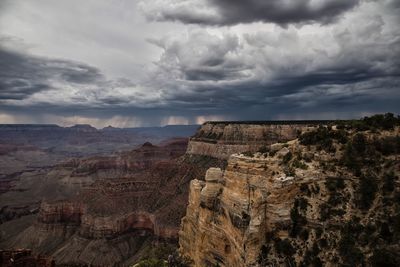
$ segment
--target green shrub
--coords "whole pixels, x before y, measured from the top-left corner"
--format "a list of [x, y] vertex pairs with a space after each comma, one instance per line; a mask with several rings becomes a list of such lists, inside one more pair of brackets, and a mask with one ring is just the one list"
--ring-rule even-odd
[[396, 126], [400, 124], [400, 120], [399, 116], [396, 118], [393, 113], [388, 113], [384, 114], [380, 114], [374, 115], [370, 117], [364, 117], [363, 122], [367, 125], [368, 125], [370, 129], [377, 129], [390, 130], [394, 128]]
[[299, 213], [299, 209], [301, 205], [304, 210], [306, 209], [308, 204], [306, 199], [301, 198], [299, 199], [295, 199], [294, 205], [291, 210], [290, 212], [290, 216], [292, 223], [289, 233], [291, 237], [295, 237], [299, 234], [302, 229], [302, 226], [306, 224], [307, 222], [306, 217], [305, 217]]
[[323, 267], [322, 261], [321, 261], [319, 257], [315, 257], [312, 262], [312, 266], [315, 267]]
[[283, 157], [282, 161], [285, 165], [286, 164], [291, 160], [293, 156], [291, 152], [290, 151]]
[[391, 173], [385, 173], [384, 176], [384, 181], [382, 189], [384, 193], [393, 192], [395, 188], [395, 181], [397, 177], [395, 176], [393, 172], [389, 172]]
[[341, 178], [330, 178], [325, 181], [325, 185], [328, 190], [328, 191], [333, 192], [337, 192], [335, 191], [341, 190], [345, 188], [344, 180]]
[[328, 246], [328, 241], [324, 238], [320, 238], [322, 239], [319, 239], [318, 243], [321, 248], [327, 248]]
[[257, 152], [264, 154], [267, 154], [270, 150], [271, 149], [267, 146], [262, 146], [262, 148], [261, 146]]
[[302, 229], [302, 230], [299, 235], [300, 238], [305, 241], [308, 240], [309, 236], [309, 231], [306, 229]]
[[271, 247], [267, 245], [267, 247], [265, 244], [261, 247], [258, 258], [258, 263], [262, 266], [266, 266], [267, 264], [268, 258], [270, 251]]
[[338, 193], [331, 193], [328, 199], [328, 202], [327, 203], [332, 206], [336, 206], [343, 203], [344, 202], [344, 198], [342, 194]]
[[384, 222], [381, 225], [380, 230], [380, 234], [379, 232], [380, 237], [388, 242], [391, 242], [393, 235], [394, 234], [390, 231], [388, 223]]
[[243, 155], [247, 157], [253, 157], [254, 155], [254, 153], [250, 151], [245, 151], [247, 152], [243, 152]]
[[303, 133], [299, 138], [301, 145], [316, 145], [320, 149], [324, 150], [328, 152], [333, 152], [336, 150], [333, 146], [333, 139], [344, 145], [347, 141], [347, 135], [346, 131], [342, 130], [334, 130], [330, 127], [325, 127], [321, 126], [314, 130]]
[[295, 176], [295, 169], [293, 167], [289, 166], [287, 167], [285, 167], [284, 170], [283, 170], [286, 176]]
[[288, 239], [280, 240], [282, 239], [277, 238], [274, 243], [276, 252], [281, 255], [290, 256], [292, 256], [295, 252], [295, 250]]
[[350, 170], [357, 176], [359, 176], [361, 173], [361, 164], [359, 161], [359, 156], [353, 146], [352, 142], [348, 142], [345, 147], [345, 150], [341, 160], [342, 164], [348, 168]]
[[311, 188], [312, 193], [317, 194], [320, 192], [320, 188], [318, 184], [314, 184]]
[[373, 144], [374, 148], [381, 153], [386, 156], [388, 155], [399, 154], [400, 152], [400, 136], [387, 136], [389, 137], [384, 137], [379, 139], [377, 138], [374, 139]]
[[398, 254], [392, 252], [385, 249], [378, 249], [374, 250], [373, 254], [369, 259], [369, 263], [374, 267], [396, 267], [400, 266], [400, 258]]
[[321, 221], [325, 221], [330, 218], [331, 214], [331, 210], [329, 205], [326, 203], [322, 203], [319, 207], [320, 215], [320, 219]]
[[306, 211], [308, 206], [308, 202], [307, 199], [301, 197], [297, 199], [298, 201], [298, 206], [301, 211]]
[[317, 227], [315, 230], [316, 237], [319, 238], [320, 238], [323, 232], [322, 228], [321, 227]]
[[360, 178], [360, 182], [359, 187], [357, 191], [359, 197], [358, 199], [358, 203], [357, 203], [359, 208], [364, 210], [368, 210], [371, 206], [375, 198], [375, 197], [378, 187], [377, 181], [375, 176], [371, 174], [366, 174], [368, 175], [364, 175]]
[[352, 223], [349, 222], [342, 228], [341, 233], [341, 238], [338, 245], [339, 252], [343, 259], [343, 261], [346, 265], [347, 266], [356, 266], [360, 265], [363, 261], [364, 257], [362, 253], [358, 247], [356, 247], [356, 240], [354, 235], [355, 233], [353, 228]]
[[385, 114], [380, 114], [374, 115], [370, 117], [364, 117], [363, 119], [359, 120], [343, 121], [338, 123], [338, 128], [343, 129], [354, 129], [358, 131], [363, 131], [370, 130], [374, 131], [379, 130], [391, 130], [396, 126], [400, 125], [400, 116], [395, 117], [393, 113], [387, 113]]
[[308, 166], [304, 163], [300, 161], [297, 159], [295, 159], [292, 164], [292, 167], [301, 169], [305, 170], [308, 169]]
[[301, 184], [300, 187], [300, 191], [306, 195], [309, 196], [311, 196], [311, 193], [307, 184]]
[[362, 156], [364, 153], [366, 149], [366, 140], [365, 136], [361, 133], [357, 133], [352, 139], [353, 148], [354, 148], [358, 156]]

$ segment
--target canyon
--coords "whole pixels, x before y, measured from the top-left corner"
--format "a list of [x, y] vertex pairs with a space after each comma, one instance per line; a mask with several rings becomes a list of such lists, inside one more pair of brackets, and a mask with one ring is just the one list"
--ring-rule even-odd
[[[67, 158], [42, 173], [33, 182], [27, 177], [5, 194], [1, 195], [2, 203], [6, 204], [4, 210], [5, 221], [0, 227], [2, 238], [1, 246], [5, 248], [27, 248], [39, 253], [53, 257], [58, 264], [88, 264], [99, 266], [120, 264], [127, 265], [140, 259], [144, 247], [155, 246], [165, 243], [176, 246], [181, 219], [185, 213], [190, 181], [196, 179], [204, 180], [206, 170], [211, 167], [225, 168], [226, 156], [202, 153], [209, 142], [199, 142], [199, 136], [205, 132], [202, 130], [189, 140], [176, 138], [163, 141], [157, 146], [147, 142], [132, 151], [120, 151], [110, 156], [100, 155], [77, 158]], [[237, 128], [222, 122], [217, 128], [225, 129], [226, 139], [232, 138], [231, 142], [246, 143], [250, 135], [257, 136], [251, 144], [254, 149], [262, 147], [267, 143], [293, 138], [307, 124], [295, 125], [284, 124], [281, 126], [261, 125], [261, 131], [257, 129], [260, 125], [255, 124], [244, 136], [237, 135], [249, 125]], [[263, 139], [267, 131], [271, 134], [271, 127], [285, 129], [271, 141]], [[30, 200], [29, 205], [24, 200], [16, 208], [16, 194]], [[93, 245], [103, 251], [102, 257], [93, 252]], [[95, 130], [88, 127], [81, 127], [90, 133]], [[249, 147], [242, 146], [243, 151]], [[12, 213], [16, 219], [10, 218]]]
[[[4, 218], [0, 228], [0, 249], [31, 249], [34, 255], [44, 255], [54, 260], [56, 265], [101, 266], [130, 266], [144, 259], [155, 258], [164, 260], [179, 247], [179, 256], [192, 266], [334, 266], [338, 262], [344, 266], [356, 266], [360, 264], [375, 267], [382, 253], [395, 264], [400, 253], [396, 238], [400, 236], [399, 194], [399, 122], [395, 119], [386, 127], [369, 128], [372, 122], [330, 121], [245, 122], [208, 122], [202, 125], [191, 138], [167, 138], [155, 145], [146, 141], [132, 150], [74, 158], [67, 158], [44, 170], [19, 175], [19, 183], [11, 182], [0, 196]], [[372, 200], [365, 196], [363, 189], [374, 195]], [[376, 185], [372, 190], [365, 183]]]
[[[180, 216], [183, 216], [185, 202], [183, 192], [176, 193], [177, 184], [187, 182], [184, 176], [191, 165], [176, 161], [186, 152], [187, 138], [170, 138], [170, 136], [183, 136], [194, 130], [193, 126], [178, 126], [131, 129], [111, 129], [99, 130], [89, 127], [76, 127], [72, 130], [54, 126], [32, 126], [18, 125], [13, 128], [9, 126], [0, 127], [0, 139], [3, 143], [0, 158], [1, 169], [0, 220], [0, 249], [7, 251], [22, 249], [31, 249], [33, 255], [45, 255], [56, 260], [57, 265], [68, 264], [107, 266], [127, 260], [132, 262], [136, 251], [145, 246], [152, 247], [154, 242], [158, 243], [158, 237], [174, 245], [177, 234]], [[78, 157], [60, 151], [73, 151], [75, 147], [69, 147], [69, 140], [78, 138], [82, 137]], [[91, 139], [94, 145], [101, 147], [94, 150], [84, 140], [87, 132], [102, 138]], [[108, 256], [103, 258], [93, 251], [92, 245], [109, 252]], [[110, 147], [114, 144], [114, 139], [123, 144], [115, 146], [112, 153], [105, 153], [101, 146]], [[132, 146], [141, 141], [144, 142], [132, 150], [122, 150], [130, 141]], [[169, 212], [168, 205], [177, 205], [181, 213]], [[119, 140], [122, 131], [125, 135], [130, 133], [131, 137]], [[104, 130], [111, 137], [103, 138]], [[81, 258], [76, 254], [81, 248]], [[155, 145], [145, 140], [156, 141]], [[49, 144], [57, 147], [49, 149]], [[197, 170], [189, 173], [197, 174]], [[158, 215], [153, 214], [157, 209]]]
[[[190, 164], [178, 160], [186, 152], [187, 139], [173, 139], [161, 146], [157, 146], [147, 143], [136, 149], [107, 157], [101, 156], [79, 159], [68, 160], [54, 167], [43, 180], [51, 179], [53, 184], [45, 183], [46, 188], [31, 188], [23, 193], [27, 197], [31, 192], [40, 204], [38, 213], [31, 215], [27, 214], [18, 219], [3, 223], [0, 227], [4, 235], [11, 234], [2, 238], [2, 248], [30, 248], [33, 252], [53, 256], [58, 264], [91, 264], [95, 266], [107, 266], [127, 260], [128, 262], [138, 260], [129, 258], [135, 255], [135, 245], [139, 250], [143, 242], [151, 243], [154, 236], [158, 239], [176, 239], [180, 219], [183, 215], [185, 204], [185, 195], [177, 189], [184, 186], [199, 170], [190, 171]], [[93, 246], [105, 251], [108, 257], [99, 257], [98, 253], [93, 251]], [[1, 196], [10, 200], [18, 192], [9, 192]], [[50, 193], [50, 188], [57, 191], [57, 186], [60, 192]], [[43, 193], [38, 197], [37, 192]]]

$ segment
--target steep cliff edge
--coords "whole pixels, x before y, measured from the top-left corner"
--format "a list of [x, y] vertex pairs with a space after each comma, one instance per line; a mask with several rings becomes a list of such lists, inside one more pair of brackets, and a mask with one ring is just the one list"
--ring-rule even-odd
[[400, 262], [400, 247], [398, 243], [400, 235], [400, 164], [399, 160], [400, 148], [399, 127], [384, 127], [373, 130], [353, 128], [350, 126], [344, 129], [333, 127], [321, 127], [300, 136], [300, 138], [283, 144], [275, 144], [268, 147], [261, 153], [249, 153], [232, 155], [225, 170], [213, 168], [208, 170], [205, 181], [195, 180], [191, 181], [188, 207], [179, 234], [180, 253], [192, 260], [195, 266], [372, 266], [398, 266]]
[[210, 122], [204, 123], [196, 133], [190, 140], [188, 145], [187, 154], [204, 155], [222, 159], [228, 159], [230, 155], [247, 151], [255, 152], [263, 146], [279, 142], [284, 142], [295, 139], [301, 132], [313, 127], [318, 123], [326, 123], [323, 121], [318, 122], [316, 121], [284, 121], [280, 122], [251, 122], [247, 123], [243, 122]]
[[[203, 179], [206, 171], [210, 166], [220, 166], [219, 161], [208, 157], [193, 156], [185, 157], [187, 139], [174, 139], [157, 146], [147, 143], [136, 149], [105, 157], [94, 157], [71, 160], [60, 165], [53, 171], [55, 175], [49, 178], [60, 182], [66, 188], [74, 189], [69, 196], [42, 200], [37, 216], [32, 216], [32, 222], [22, 222], [25, 217], [21, 218], [20, 230], [15, 228], [12, 221], [0, 226], [0, 248], [31, 248], [33, 253], [51, 256], [57, 264], [73, 265], [78, 264], [96, 266], [132, 265], [152, 249], [163, 251], [165, 247], [176, 248], [180, 221], [185, 212], [190, 180], [195, 178]], [[60, 192], [53, 188], [55, 194]], [[11, 230], [15, 234], [8, 234]], [[49, 196], [45, 193], [42, 197]]]
[[224, 266], [249, 266], [256, 263], [261, 246], [265, 241], [265, 235], [267, 231], [275, 228], [277, 224], [289, 224], [290, 218], [290, 210], [293, 204], [295, 195], [299, 192], [299, 185], [293, 182], [293, 178], [287, 178], [278, 173], [273, 175], [274, 171], [278, 169], [279, 160], [272, 158], [251, 158], [240, 155], [232, 155], [229, 161], [227, 168], [224, 172], [216, 168], [208, 169], [205, 182], [194, 180], [191, 183], [189, 204], [187, 210], [187, 214], [182, 221], [182, 227], [179, 240], [182, 253], [195, 261], [197, 267], [217, 264], [224, 264]]

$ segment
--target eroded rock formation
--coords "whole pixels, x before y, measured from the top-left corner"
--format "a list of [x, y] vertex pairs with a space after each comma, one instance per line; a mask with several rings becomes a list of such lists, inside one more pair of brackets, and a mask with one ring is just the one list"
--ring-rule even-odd
[[33, 252], [52, 256], [58, 264], [90, 264], [94, 266], [111, 266], [117, 264], [133, 264], [141, 254], [137, 251], [144, 250], [154, 242], [165, 242], [176, 245], [181, 217], [182, 218], [185, 212], [190, 180], [196, 178], [203, 179], [206, 169], [219, 161], [211, 158], [192, 156], [184, 156], [188, 139], [175, 139], [158, 146], [146, 143], [137, 149], [107, 157], [94, 157], [66, 162], [53, 170], [55, 175], [62, 174], [61, 181], [68, 187], [74, 188], [66, 199], [56, 201], [44, 199], [41, 204], [39, 213], [34, 223], [22, 231], [3, 241], [2, 246], [9, 248], [31, 248]]
[[334, 127], [321, 127], [305, 134], [301, 139], [269, 146], [266, 152], [256, 153], [235, 154], [230, 157], [226, 170], [211, 168], [207, 172], [205, 181], [197, 180], [191, 181], [188, 207], [179, 232], [180, 253], [192, 260], [194, 266], [337, 266], [397, 266], [400, 262], [400, 249], [397, 242], [400, 234], [400, 205], [394, 200], [400, 196], [400, 165], [397, 157], [400, 152], [399, 127], [389, 130], [359, 132], [348, 126], [350, 130], [339, 130]]
[[190, 140], [187, 151], [188, 154], [205, 155], [221, 159], [228, 159], [230, 155], [247, 151], [251, 152], [255, 152], [264, 146], [279, 142], [284, 142], [295, 139], [303, 131], [315, 126], [314, 122], [293, 122], [287, 121], [285, 122], [265, 122], [261, 123], [253, 122], [246, 123], [234, 122], [212, 122], [204, 123], [194, 136]]
[[261, 245], [265, 240], [265, 234], [269, 229], [273, 229], [276, 224], [288, 224], [290, 220], [290, 212], [295, 196], [299, 190], [299, 184], [293, 182], [293, 178], [282, 178], [278, 175], [273, 175], [274, 170], [273, 166], [280, 160], [273, 158], [253, 158], [237, 155], [232, 155], [225, 171], [213, 168], [207, 171], [205, 182], [197, 180], [191, 182], [189, 202], [186, 216], [182, 221], [182, 227], [179, 240], [182, 253], [193, 259], [197, 266], [204, 266], [216, 264], [224, 264], [224, 266], [250, 266], [256, 263]]

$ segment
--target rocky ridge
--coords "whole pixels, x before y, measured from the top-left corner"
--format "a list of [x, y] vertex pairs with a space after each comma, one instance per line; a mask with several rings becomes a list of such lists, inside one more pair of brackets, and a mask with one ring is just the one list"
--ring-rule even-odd
[[400, 144], [398, 121], [388, 115], [376, 126], [369, 120], [364, 119], [365, 123], [343, 124], [336, 126], [314, 128], [302, 134], [299, 139], [283, 143], [270, 145], [255, 153], [251, 152], [231, 155], [225, 170], [212, 168], [207, 171], [205, 181], [192, 180], [190, 186], [189, 202], [179, 235], [180, 253], [193, 261], [194, 266], [397, 266], [400, 262], [400, 248], [396, 241], [400, 236], [400, 167], [398, 159]]
[[279, 142], [284, 142], [295, 139], [302, 132], [313, 127], [318, 123], [326, 123], [323, 121], [280, 121], [275, 122], [213, 122], [204, 123], [194, 136], [190, 140], [187, 151], [188, 154], [203, 155], [209, 156], [221, 159], [228, 159], [230, 155], [247, 151], [255, 152], [264, 146]]

